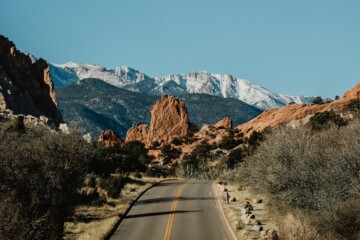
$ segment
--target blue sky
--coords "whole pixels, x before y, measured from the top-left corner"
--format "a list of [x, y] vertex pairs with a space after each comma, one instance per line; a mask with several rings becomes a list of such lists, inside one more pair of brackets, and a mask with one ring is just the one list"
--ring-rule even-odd
[[360, 81], [360, 1], [352, 0], [311, 0], [307, 1], [283, 0], [247, 0], [100, 0], [0, 0], [0, 33], [11, 39], [20, 50], [27, 51], [52, 63], [64, 63], [70, 61], [96, 63], [109, 67], [121, 65], [130, 66], [152, 76], [162, 76], [174, 73], [185, 73], [200, 70], [204, 70], [215, 73], [228, 73], [251, 81], [275, 92], [296, 95], [320, 95], [333, 97], [339, 95]]

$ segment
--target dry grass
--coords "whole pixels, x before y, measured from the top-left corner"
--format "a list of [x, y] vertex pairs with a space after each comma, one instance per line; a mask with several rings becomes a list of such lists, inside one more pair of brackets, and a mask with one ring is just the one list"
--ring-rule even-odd
[[122, 214], [127, 208], [130, 202], [136, 198], [141, 192], [162, 179], [156, 178], [144, 177], [139, 180], [145, 183], [144, 185], [134, 184], [127, 184], [123, 190], [119, 199], [108, 199], [106, 204], [98, 207], [92, 206], [79, 206], [75, 209], [75, 213], [72, 221], [65, 222], [65, 234], [64, 239], [69, 240], [99, 240], [103, 238], [116, 222], [118, 220], [119, 214]]
[[[247, 225], [243, 223], [240, 218], [241, 217], [240, 208], [241, 205], [246, 202], [246, 199], [253, 199], [260, 198], [264, 201], [259, 204], [252, 203], [254, 209], [252, 212], [255, 216], [257, 221], [258, 220], [261, 222], [264, 229], [271, 229], [278, 230], [276, 223], [277, 221], [276, 216], [271, 214], [269, 204], [266, 198], [262, 196], [256, 195], [252, 193], [246, 188], [239, 189], [236, 185], [227, 185], [226, 187], [229, 191], [231, 198], [234, 197], [238, 200], [235, 202], [231, 202], [228, 205], [224, 197], [221, 201], [222, 207], [228, 220], [238, 239], [253, 239], [251, 240], [259, 239], [263, 239], [260, 234], [261, 233], [251, 230], [253, 225]], [[225, 195], [224, 192], [219, 191], [221, 196]]]

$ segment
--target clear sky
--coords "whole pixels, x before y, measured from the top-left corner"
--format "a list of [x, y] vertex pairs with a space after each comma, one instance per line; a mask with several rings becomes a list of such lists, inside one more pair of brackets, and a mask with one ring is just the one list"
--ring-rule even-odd
[[360, 1], [356, 0], [272, 0], [146, 0], [0, 0], [0, 33], [11, 39], [21, 51], [27, 51], [52, 63], [64, 63], [70, 61], [85, 63], [97, 63], [110, 68], [120, 65], [130, 66], [147, 74], [152, 77], [203, 70], [215, 73], [227, 73], [246, 79], [263, 86], [274, 92], [296, 95], [320, 95], [332, 97], [339, 95], [360, 81]]

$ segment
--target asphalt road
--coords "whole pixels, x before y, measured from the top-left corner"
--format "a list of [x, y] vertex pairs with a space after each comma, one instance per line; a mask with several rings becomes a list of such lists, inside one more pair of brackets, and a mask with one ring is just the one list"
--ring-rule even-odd
[[132, 240], [166, 240], [170, 239], [179, 240], [213, 240], [229, 239], [221, 219], [212, 188], [212, 182], [203, 180], [172, 180], [166, 181], [152, 188], [143, 195], [133, 207], [129, 213], [113, 235], [111, 239]]

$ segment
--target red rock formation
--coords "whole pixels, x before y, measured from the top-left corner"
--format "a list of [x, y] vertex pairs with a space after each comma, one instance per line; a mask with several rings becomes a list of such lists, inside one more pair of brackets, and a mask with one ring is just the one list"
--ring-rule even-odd
[[187, 110], [183, 100], [180, 100], [172, 96], [165, 95], [159, 100], [155, 103], [151, 110], [151, 121], [149, 134], [148, 141], [148, 145], [157, 140], [160, 143], [169, 143], [176, 137], [180, 137], [185, 136], [189, 128], [189, 120]]
[[104, 145], [105, 148], [114, 147], [114, 146], [118, 146], [122, 147], [124, 145], [124, 141], [118, 134], [111, 130], [105, 130], [99, 135], [98, 142]]
[[300, 105], [292, 104], [279, 109], [272, 109], [263, 113], [254, 119], [246, 123], [244, 123], [236, 127], [246, 135], [244, 136], [248, 136], [254, 131], [262, 131], [265, 127], [269, 126], [273, 128], [284, 124], [287, 124], [295, 120], [299, 120], [312, 115], [318, 112], [323, 112], [328, 110], [333, 109], [338, 112], [344, 110], [349, 103], [354, 100], [359, 100], [360, 94], [360, 81], [355, 87], [345, 93], [342, 98], [336, 100], [329, 103], [321, 104], [306, 105], [304, 104]]
[[[3, 36], [0, 35], [0, 68], [2, 75], [6, 75], [6, 77], [2, 79], [0, 92], [1, 92], [8, 108], [19, 114], [30, 114], [37, 117], [43, 115], [58, 123], [62, 121], [61, 115], [58, 109], [52, 80], [51, 79], [49, 71], [49, 67], [45, 60], [41, 59], [38, 60], [34, 63], [32, 63], [30, 57], [18, 51], [13, 43]], [[6, 94], [7, 90], [6, 85], [10, 83], [12, 89], [9, 94]]]
[[214, 125], [214, 127], [219, 128], [226, 128], [224, 129], [232, 128], [232, 126], [233, 122], [231, 118], [226, 117], [226, 118], [223, 119]]
[[149, 132], [149, 128], [147, 124], [142, 124], [138, 123], [127, 131], [125, 142], [136, 141], [134, 140], [139, 141], [147, 145], [148, 136]]

